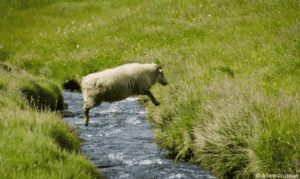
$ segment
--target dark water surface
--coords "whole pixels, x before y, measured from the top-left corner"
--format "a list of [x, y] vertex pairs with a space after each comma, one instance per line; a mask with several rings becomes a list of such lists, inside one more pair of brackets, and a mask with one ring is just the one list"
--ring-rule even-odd
[[68, 104], [68, 108], [63, 112], [70, 115], [64, 118], [71, 126], [78, 126], [79, 136], [87, 141], [82, 144], [83, 152], [87, 154], [98, 167], [100, 172], [102, 172], [105, 178], [113, 179], [117, 178], [132, 179], [152, 178], [159, 179], [188, 178], [203, 179], [216, 177], [205, 172], [196, 165], [187, 163], [176, 163], [172, 160], [166, 159], [166, 151], [160, 151], [160, 148], [154, 143], [150, 143], [154, 138], [153, 130], [149, 127], [153, 124], [146, 120], [146, 108], [137, 108], [140, 104], [137, 97], [130, 97], [122, 101], [111, 103], [104, 102], [98, 107], [92, 108], [90, 111], [89, 127], [84, 126], [83, 111], [83, 101], [82, 94], [78, 93], [65, 91], [63, 94], [65, 100]]

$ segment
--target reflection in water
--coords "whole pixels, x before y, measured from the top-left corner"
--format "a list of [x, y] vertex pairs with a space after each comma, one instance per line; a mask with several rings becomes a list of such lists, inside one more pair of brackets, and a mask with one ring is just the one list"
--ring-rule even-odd
[[82, 93], [63, 92], [65, 100], [68, 104], [68, 108], [64, 111], [69, 114], [64, 118], [70, 125], [79, 127], [80, 137], [86, 140], [82, 146], [83, 151], [89, 156], [106, 178], [126, 178], [130, 179], [153, 178], [157, 179], [190, 178], [204, 179], [209, 178], [217, 178], [208, 173], [204, 172], [199, 166], [187, 163], [177, 163], [164, 157], [167, 153], [164, 151], [160, 152], [159, 148], [156, 144], [151, 142], [154, 138], [153, 130], [149, 126], [153, 125], [146, 120], [146, 108], [137, 108], [139, 104], [136, 97], [131, 97], [119, 102], [109, 103], [104, 102], [98, 107], [90, 109], [90, 116], [89, 127], [84, 125], [83, 113], [82, 109], [83, 105]]

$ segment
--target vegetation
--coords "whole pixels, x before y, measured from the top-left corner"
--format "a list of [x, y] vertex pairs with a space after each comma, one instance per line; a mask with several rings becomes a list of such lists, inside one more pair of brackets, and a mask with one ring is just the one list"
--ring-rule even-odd
[[62, 102], [63, 98], [61, 92], [62, 89], [54, 82], [43, 77], [36, 77], [22, 70], [19, 70], [13, 67], [10, 71], [0, 69], [0, 129], [0, 178], [30, 178], [34, 177], [41, 178], [100, 178], [103, 176], [97, 171], [97, 167], [88, 160], [86, 156], [82, 153], [81, 144], [84, 140], [78, 137], [77, 129], [64, 122], [58, 113], [50, 112], [58, 108], [62, 109]]
[[[77, 164], [69, 169], [84, 166], [68, 160], [87, 162], [80, 155], [72, 153], [76, 147], [67, 152], [52, 144], [57, 138], [50, 135], [54, 125], [61, 126], [57, 131], [73, 131], [54, 114], [49, 112], [37, 112], [26, 107], [20, 93], [25, 86], [37, 92], [35, 84], [52, 94], [54, 101], [59, 99], [55, 88], [60, 89], [69, 79], [79, 82], [84, 75], [130, 62], [154, 62], [162, 65], [169, 84], [165, 87], [155, 86], [152, 90], [162, 106], [156, 107], [149, 102], [148, 109], [148, 119], [155, 122], [155, 143], [164, 148], [178, 161], [183, 160], [200, 163], [204, 169], [211, 170], [220, 178], [253, 178], [259, 174], [300, 174], [299, 161], [300, 138], [299, 121], [300, 44], [299, 29], [300, 3], [295, 0], [269, 0], [265, 1], [243, 0], [198, 1], [194, 0], [130, 0], [96, 1], [92, 0], [30, 1], [16, 1], [0, 0], [0, 51], [1, 75], [6, 74], [6, 80], [0, 81], [1, 97], [1, 139], [0, 143], [1, 153], [1, 171], [6, 176], [14, 177], [9, 168], [14, 167], [14, 171], [19, 171], [15, 177], [25, 178], [38, 171], [44, 176], [48, 178], [47, 170], [53, 161], [54, 167]], [[40, 170], [25, 171], [26, 166], [34, 167], [34, 155], [30, 151], [40, 151], [47, 152], [47, 147], [51, 148], [53, 158], [41, 158], [44, 164], [35, 164]], [[70, 177], [88, 173], [92, 174], [96, 169], [90, 165], [90, 170], [71, 170], [68, 176], [58, 170], [53, 175]], [[27, 71], [30, 80], [19, 82], [12, 82], [18, 72], [14, 68]], [[20, 160], [17, 149], [23, 150], [20, 155], [31, 157], [24, 166]], [[75, 133], [65, 132], [60, 135], [73, 135], [66, 139], [78, 144]], [[32, 144], [31, 150], [27, 149], [28, 145], [24, 145], [14, 142], [19, 140]], [[59, 86], [38, 82], [39, 77]], [[59, 150], [59, 156], [66, 156], [64, 161], [55, 156]], [[25, 114], [32, 117], [22, 120]], [[3, 161], [9, 156], [10, 163]], [[6, 146], [19, 145], [12, 148]]]

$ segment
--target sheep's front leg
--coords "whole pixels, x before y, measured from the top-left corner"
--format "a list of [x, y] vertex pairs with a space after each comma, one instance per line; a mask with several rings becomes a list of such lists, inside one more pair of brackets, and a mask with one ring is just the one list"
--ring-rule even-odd
[[89, 110], [91, 109], [84, 106], [83, 109], [84, 114], [84, 118], [85, 126], [88, 126], [89, 118]]
[[160, 105], [160, 102], [157, 101], [149, 90], [147, 91], [145, 91], [145, 95], [146, 95], [151, 99], [152, 103], [156, 105], [156, 106]]

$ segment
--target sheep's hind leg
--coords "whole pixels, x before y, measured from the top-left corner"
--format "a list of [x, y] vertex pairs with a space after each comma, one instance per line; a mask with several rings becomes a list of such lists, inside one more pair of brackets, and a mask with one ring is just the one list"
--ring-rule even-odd
[[89, 118], [89, 110], [92, 109], [85, 106], [83, 107], [84, 117], [85, 126], [88, 126]]

